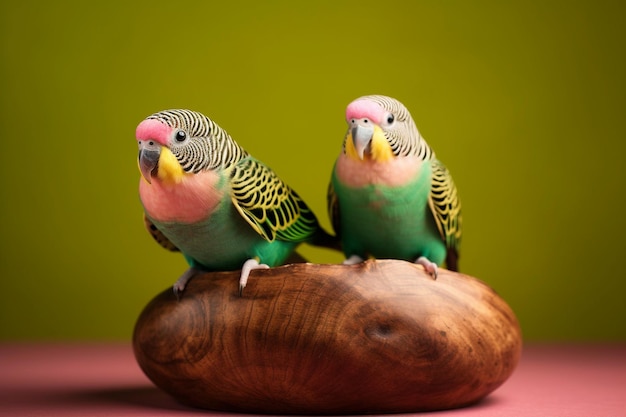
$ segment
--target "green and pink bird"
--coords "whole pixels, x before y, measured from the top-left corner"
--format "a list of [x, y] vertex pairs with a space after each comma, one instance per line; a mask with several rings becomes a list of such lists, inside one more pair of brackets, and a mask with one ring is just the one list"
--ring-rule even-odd
[[420, 134], [407, 108], [396, 99], [379, 95], [371, 95], [356, 99], [347, 106], [346, 117], [348, 128], [341, 153], [336, 161], [328, 191], [328, 208], [336, 234], [341, 241], [347, 264], [359, 263], [368, 257], [402, 259], [420, 264], [436, 279], [439, 266], [445, 261], [448, 270], [457, 270], [461, 235], [461, 205], [453, 180], [445, 166], [437, 160], [434, 153]]
[[140, 182], [139, 193], [144, 210], [146, 226], [157, 242], [167, 249], [182, 252], [190, 267], [174, 284], [174, 292], [178, 295], [183, 291], [188, 281], [201, 271], [241, 270], [239, 285], [241, 293], [252, 270], [279, 265], [285, 262], [299, 244], [304, 242], [337, 248], [334, 238], [321, 229], [315, 216], [303, 200], [268, 167], [258, 160], [252, 157], [212, 120], [200, 113], [188, 110], [175, 109], [155, 113], [140, 123], [135, 131], [139, 147], [139, 167], [143, 178]]

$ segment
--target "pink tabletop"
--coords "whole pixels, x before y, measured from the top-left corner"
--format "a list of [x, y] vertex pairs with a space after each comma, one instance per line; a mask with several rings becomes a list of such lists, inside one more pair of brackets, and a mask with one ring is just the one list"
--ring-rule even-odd
[[[151, 384], [136, 364], [130, 344], [16, 344], [0, 343], [0, 416], [172, 416], [196, 414], [234, 416], [234, 414], [192, 409], [181, 405]], [[419, 416], [454, 417], [478, 416], [519, 417], [535, 416], [547, 417], [611, 417], [626, 416], [626, 344], [604, 346], [592, 345], [525, 345], [521, 361], [511, 378], [482, 402], [472, 407], [433, 413], [420, 413]]]

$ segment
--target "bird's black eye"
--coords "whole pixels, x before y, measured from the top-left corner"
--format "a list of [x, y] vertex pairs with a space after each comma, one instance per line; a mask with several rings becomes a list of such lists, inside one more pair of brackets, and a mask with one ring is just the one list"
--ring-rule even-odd
[[181, 142], [185, 141], [186, 137], [187, 137], [185, 132], [181, 130], [180, 130], [176, 132], [175, 136], [175, 140], [179, 142]]
[[395, 119], [393, 114], [389, 113], [386, 120], [387, 124], [391, 124], [393, 123]]

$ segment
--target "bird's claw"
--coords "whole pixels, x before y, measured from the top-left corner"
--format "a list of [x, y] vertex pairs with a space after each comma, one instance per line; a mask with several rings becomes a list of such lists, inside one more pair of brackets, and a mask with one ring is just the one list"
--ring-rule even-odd
[[199, 271], [193, 267], [186, 270], [178, 279], [173, 285], [173, 292], [179, 302], [185, 288], [188, 283]]
[[239, 296], [243, 296], [243, 291], [247, 284], [248, 278], [251, 271], [257, 269], [269, 269], [270, 267], [266, 264], [259, 264], [258, 260], [253, 258], [254, 259], [249, 259], [243, 264], [239, 282]]
[[179, 301], [180, 301], [181, 296], [184, 289], [184, 287], [180, 287], [176, 282], [173, 286], [173, 292], [178, 302]]
[[345, 259], [342, 264], [345, 265], [354, 265], [360, 263], [364, 261], [364, 259], [357, 255], [351, 255], [350, 257]]
[[422, 265], [427, 273], [432, 276], [434, 280], [436, 280], [438, 276], [438, 268], [437, 264], [434, 263], [429, 260], [425, 257], [424, 256], [420, 256], [415, 262], [417, 264]]

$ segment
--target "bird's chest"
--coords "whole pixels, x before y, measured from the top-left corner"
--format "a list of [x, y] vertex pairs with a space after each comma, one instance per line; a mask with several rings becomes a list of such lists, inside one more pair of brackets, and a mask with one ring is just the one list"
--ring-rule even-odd
[[[343, 240], [344, 248], [353, 253], [369, 253], [381, 257], [409, 258], [415, 253], [417, 245], [422, 245], [424, 241], [437, 238], [428, 201], [431, 187], [431, 172], [428, 164], [422, 164], [421, 169], [414, 172], [414, 176], [403, 183], [382, 181], [378, 178], [356, 185], [355, 182], [345, 181], [336, 173], [333, 180], [339, 206], [341, 234]], [[361, 179], [368, 175], [363, 173]]]
[[400, 158], [388, 163], [374, 163], [362, 161], [355, 161], [350, 158], [341, 156], [337, 162], [333, 178], [333, 182], [339, 202], [342, 224], [363, 221], [379, 221], [388, 222], [394, 220], [404, 220], [417, 215], [427, 207], [431, 184], [431, 173], [430, 164], [414, 158]]
[[400, 229], [404, 227], [413, 227], [414, 220], [424, 215], [428, 209], [428, 200], [430, 189], [429, 176], [424, 175], [402, 186], [391, 186], [380, 184], [372, 184], [359, 187], [353, 187], [345, 186], [340, 183], [336, 185], [336, 190], [342, 215], [341, 223], [350, 228], [362, 228], [370, 225], [377, 226], [392, 227], [396, 226]]
[[249, 229], [246, 224], [236, 210], [229, 199], [224, 199], [210, 215], [196, 222], [166, 221], [161, 221], [152, 219], [165, 234], [178, 242], [184, 248], [189, 249], [196, 246], [205, 246], [210, 245], [210, 249], [205, 250], [210, 251], [219, 250], [219, 246], [224, 244], [225, 241], [229, 236], [241, 234], [241, 231]]
[[194, 223], [153, 221], [162, 232], [189, 258], [209, 269], [233, 269], [241, 266], [252, 246], [258, 243], [260, 237], [245, 221], [238, 213], [229, 198], [223, 200], [210, 216], [200, 221]]
[[146, 181], [140, 180], [139, 194], [144, 209], [150, 218], [160, 222], [197, 223], [211, 216], [218, 208], [225, 197], [229, 200], [226, 177], [212, 171], [208, 171], [187, 176], [180, 183], [170, 184], [159, 181], [153, 181], [150, 185]]

